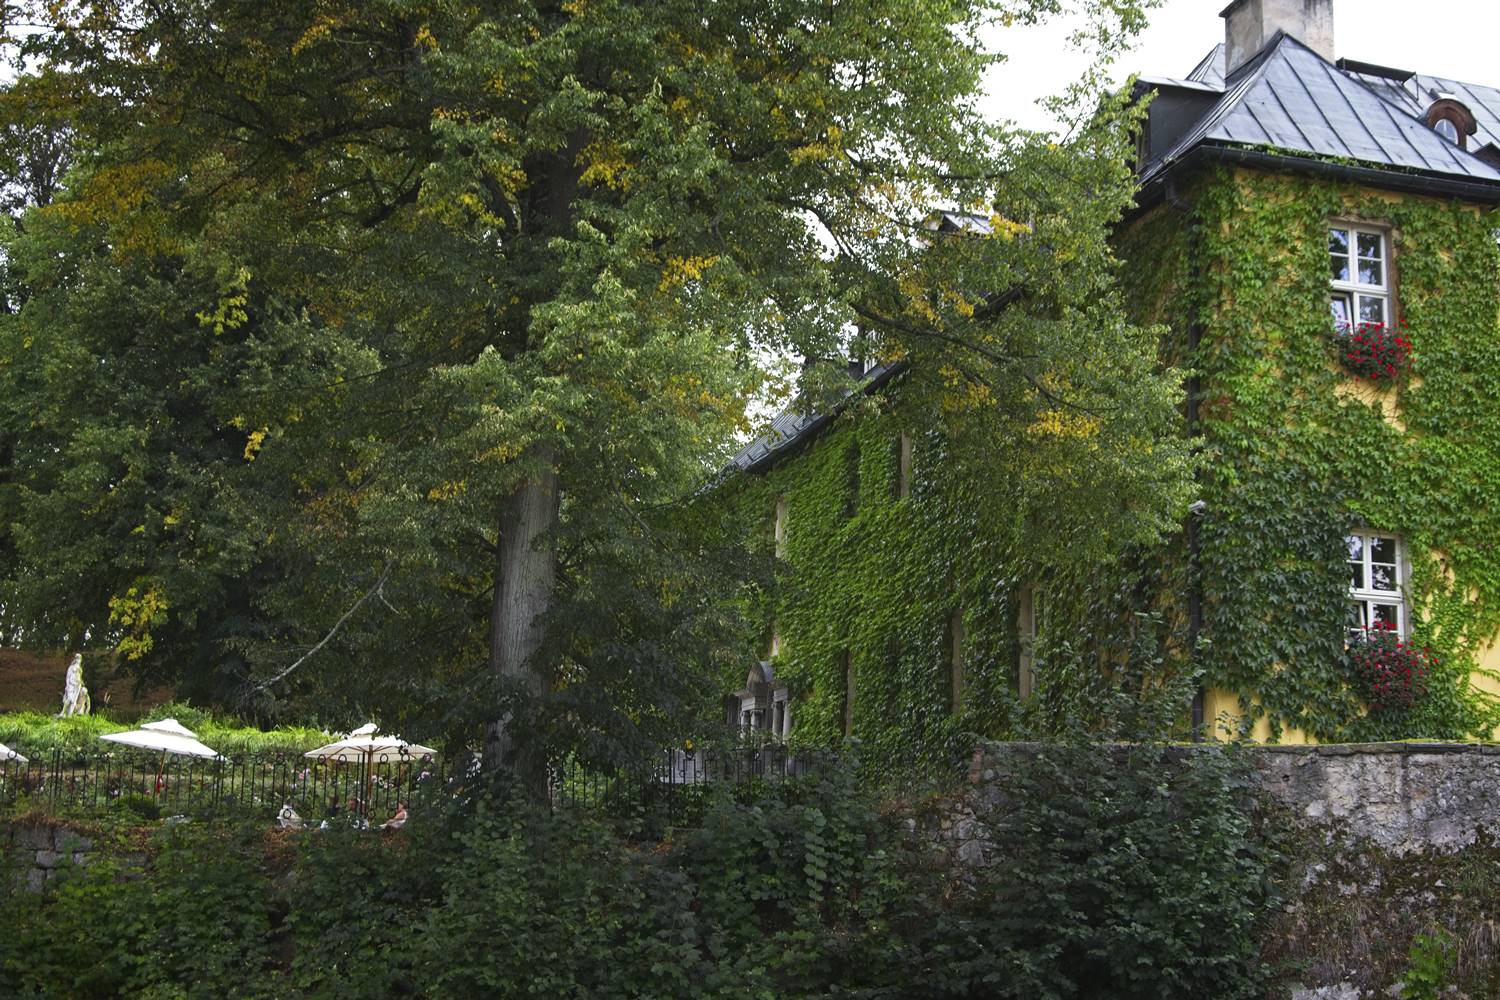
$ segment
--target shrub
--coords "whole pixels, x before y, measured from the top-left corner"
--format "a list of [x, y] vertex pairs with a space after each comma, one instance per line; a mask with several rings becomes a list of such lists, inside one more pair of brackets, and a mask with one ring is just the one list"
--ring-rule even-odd
[[1206, 750], [1168, 759], [1158, 747], [1064, 748], [1010, 756], [1001, 776], [1007, 797], [982, 815], [997, 846], [992, 865], [954, 869], [932, 843], [871, 794], [853, 763], [758, 786], [752, 797], [710, 791], [702, 827], [655, 845], [632, 843], [615, 827], [584, 814], [534, 807], [499, 791], [453, 795], [425, 789], [403, 831], [383, 834], [339, 825], [292, 836], [249, 827], [228, 831], [191, 823], [160, 832], [147, 876], [130, 880], [108, 862], [79, 871], [38, 898], [18, 892], [3, 908], [16, 939], [0, 943], [0, 971], [22, 996], [368, 996], [729, 997], [1122, 998], [1250, 997], [1263, 983], [1253, 944], [1259, 914], [1271, 908], [1266, 849], [1257, 842], [1243, 772], [1230, 754]]
[[1277, 900], [1270, 877], [1277, 854], [1260, 835], [1248, 767], [1233, 751], [1214, 747], [1172, 750], [1149, 744], [1113, 746], [1054, 746], [1002, 755], [996, 769], [1003, 798], [981, 815], [1000, 855], [967, 897], [966, 946], [955, 950], [950, 973], [975, 995], [1023, 998], [1092, 998], [1121, 1000], [1211, 996], [1219, 1000], [1262, 996], [1267, 973], [1258, 963], [1257, 933]]
[[1457, 943], [1452, 934], [1442, 927], [1435, 927], [1429, 931], [1418, 935], [1413, 939], [1409, 951], [1409, 967], [1403, 981], [1400, 993], [1402, 1000], [1437, 1000], [1450, 984], [1457, 958]]
[[132, 996], [267, 997], [276, 995], [268, 975], [271, 958], [272, 883], [263, 865], [259, 829], [226, 830], [186, 825], [163, 829], [155, 839], [156, 858], [146, 877], [135, 877], [110, 858], [101, 855], [85, 869], [75, 869], [54, 880], [39, 900], [30, 892], [12, 890], [3, 900], [5, 925], [15, 937], [12, 948], [0, 952], [5, 962], [0, 979], [22, 996], [81, 998]]

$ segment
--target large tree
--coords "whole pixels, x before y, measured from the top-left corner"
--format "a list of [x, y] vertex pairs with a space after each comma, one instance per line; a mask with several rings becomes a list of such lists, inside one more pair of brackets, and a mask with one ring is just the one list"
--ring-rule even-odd
[[[907, 358], [944, 418], [978, 429], [965, 440], [1036, 451], [1037, 505], [1066, 527], [1065, 544], [1110, 549], [1163, 531], [1182, 499], [1181, 450], [1164, 437], [1177, 382], [1155, 368], [1151, 334], [1123, 323], [1113, 298], [1107, 228], [1129, 202], [1128, 110], [1114, 100], [1091, 105], [1050, 141], [984, 120], [977, 99], [994, 31], [1061, 11], [1055, 0], [287, 0], [84, 0], [33, 4], [12, 44], [24, 69], [40, 66], [79, 156], [64, 191], [7, 238], [7, 278], [19, 311], [0, 328], [0, 423], [5, 604], [30, 638], [108, 643], [169, 671], [185, 650], [243, 697], [285, 694], [324, 665], [343, 679], [361, 658], [386, 661], [372, 679], [408, 693], [439, 673], [473, 685], [466, 663], [483, 654], [496, 685], [480, 686], [490, 758], [534, 769], [521, 721], [607, 719], [621, 732], [641, 729], [730, 630], [715, 592], [733, 547], [695, 519], [660, 514], [694, 494], [747, 426], [747, 406], [768, 388], [767, 356], [841, 357], [853, 330], [884, 358]], [[1106, 55], [1140, 23], [1140, 3], [1083, 0], [1085, 31]], [[932, 235], [935, 207], [983, 221], [958, 239]], [[836, 365], [810, 369], [804, 399], [840, 390]], [[987, 308], [987, 295], [1024, 288], [1012, 309]]]

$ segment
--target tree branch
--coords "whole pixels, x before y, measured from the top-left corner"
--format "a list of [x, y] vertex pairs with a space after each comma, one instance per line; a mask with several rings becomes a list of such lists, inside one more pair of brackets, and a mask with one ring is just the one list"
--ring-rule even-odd
[[394, 560], [387, 560], [376, 583], [355, 602], [346, 611], [323, 638], [314, 646], [285, 669], [268, 680], [253, 686], [246, 694], [246, 698], [265, 690], [283, 680], [329, 643], [364, 603], [373, 597], [377, 597], [389, 607], [383, 595], [383, 588], [393, 566]]

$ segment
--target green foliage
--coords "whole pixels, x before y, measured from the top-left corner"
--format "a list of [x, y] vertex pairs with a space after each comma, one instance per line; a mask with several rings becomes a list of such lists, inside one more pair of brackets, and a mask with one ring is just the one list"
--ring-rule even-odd
[[1457, 946], [1452, 934], [1441, 926], [1413, 938], [1409, 953], [1409, 966], [1403, 978], [1401, 996], [1404, 1000], [1439, 1000], [1442, 993], [1450, 984], [1457, 959]]
[[[1265, 916], [1279, 901], [1271, 876], [1278, 859], [1258, 823], [1246, 762], [1236, 751], [1213, 748], [1168, 750], [1148, 744], [1000, 749], [995, 764], [1000, 802], [978, 816], [989, 828], [1003, 858], [977, 894], [990, 934], [998, 930], [1007, 954], [977, 953], [968, 959], [970, 974], [1010, 972], [1003, 996], [1150, 998], [1171, 996], [1260, 997], [1265, 973], [1258, 963], [1258, 936]], [[994, 939], [975, 933], [975, 944]]]
[[[1075, 90], [1068, 139], [1056, 143], [984, 120], [977, 94], [1000, 29], [1061, 13], [1051, 0], [730, 0], [709, 5], [681, 0], [383, 0], [346, 7], [302, 0], [255, 9], [227, 0], [146, 9], [90, 0], [66, 7], [26, 0], [31, 27], [8, 40], [18, 65], [38, 71], [6, 93], [38, 93], [72, 131], [77, 166], [4, 235], [0, 375], [0, 627], [40, 645], [74, 639], [121, 651], [144, 676], [179, 681], [185, 696], [273, 717], [292, 705], [330, 716], [373, 705], [457, 735], [511, 714], [540, 743], [614, 759], [673, 735], [702, 706], [744, 627], [720, 597], [755, 572], [713, 520], [674, 516], [724, 462], [771, 381], [765, 357], [836, 357], [856, 322], [962, 406], [968, 421], [1041, 426], [1060, 476], [1016, 478], [1034, 514], [1054, 498], [1106, 496], [1128, 535], [1159, 528], [1183, 480], [1179, 454], [1141, 463], [1173, 390], [1110, 301], [1107, 234], [1129, 199], [1129, 109]], [[1078, 34], [1105, 63], [1142, 24], [1142, 3], [1087, 0]], [[565, 502], [536, 514], [541, 547], [514, 546], [513, 498], [555, 474]], [[925, 224], [937, 205], [994, 217], [993, 238], [930, 242]], [[544, 616], [518, 656], [498, 642], [510, 581]], [[1038, 307], [998, 318], [976, 315], [975, 295], [1004, 292], [1025, 279]], [[1075, 403], [1123, 415], [1095, 433], [1067, 413]], [[817, 367], [808, 390], [840, 388], [828, 366]], [[1116, 494], [1111, 459], [1138, 471]]]
[[857, 767], [844, 765], [772, 786], [750, 801], [719, 800], [700, 827], [657, 845], [631, 844], [614, 828], [581, 813], [540, 811], [501, 793], [418, 801], [403, 832], [382, 834], [342, 827], [300, 834], [294, 847], [281, 835], [180, 826], [160, 833], [143, 878], [105, 862], [74, 873], [39, 896], [0, 885], [0, 913], [10, 931], [0, 939], [0, 970], [21, 996], [493, 996], [702, 998], [929, 997], [934, 1000], [1248, 997], [1263, 977], [1248, 939], [1273, 899], [1266, 890], [1268, 855], [1245, 811], [1242, 764], [1217, 749], [1166, 760], [1158, 749], [1064, 749], [1006, 759], [1006, 800], [978, 816], [993, 841], [989, 866], [960, 869], [861, 787]]
[[[232, 717], [215, 718], [200, 710], [176, 702], [153, 710], [144, 721], [173, 717], [195, 732], [200, 741], [226, 754], [261, 751], [302, 752], [330, 742], [337, 737], [320, 729], [287, 725], [269, 731], [247, 726]], [[0, 713], [0, 742], [29, 755], [33, 752], [110, 749], [109, 745], [98, 741], [101, 735], [134, 729], [138, 725], [119, 722], [102, 713], [62, 718], [39, 712]]]
[[[775, 589], [752, 594], [750, 615], [768, 623], [767, 634], [746, 639], [767, 654], [772, 629], [782, 641], [775, 674], [793, 690], [796, 739], [826, 746], [844, 737], [844, 650], [849, 650], [855, 684], [852, 733], [878, 754], [939, 763], [967, 753], [974, 735], [1110, 731], [1115, 692], [1126, 686], [1133, 697], [1150, 698], [1156, 678], [1168, 672], [1164, 643], [1172, 624], [1151, 615], [1149, 590], [1119, 583], [1130, 575], [1100, 563], [1138, 566], [1190, 496], [1187, 466], [1173, 433], [1169, 393], [1131, 410], [1138, 420], [1100, 426], [1109, 459], [1071, 451], [1070, 441], [1031, 440], [1020, 425], [1005, 445], [980, 427], [966, 434], [923, 430], [919, 400], [926, 390], [903, 379], [889, 391], [894, 404], [843, 418], [806, 449], [761, 475], [740, 477], [727, 487], [728, 503], [752, 534], [752, 544], [770, 556], [777, 499], [787, 506], [786, 554]], [[1022, 591], [1029, 586], [1041, 611], [1036, 697], [1024, 702], [1017, 696]], [[913, 442], [910, 492], [898, 497], [898, 447], [903, 433]], [[859, 506], [852, 518], [844, 515], [853, 480], [847, 473], [848, 456], [859, 455]], [[954, 706], [954, 615], [961, 617], [959, 698]], [[1133, 350], [1154, 350], [1155, 332], [1138, 331]], [[1066, 478], [1078, 491], [1067, 501], [1051, 493]], [[722, 679], [731, 690], [743, 684], [743, 672]], [[1064, 538], [1079, 540], [1065, 553], [1057, 548]]]
[[[1201, 428], [1204, 453], [1201, 565], [1205, 621], [1198, 661], [1207, 684], [1239, 694], [1243, 728], [1267, 718], [1274, 736], [1293, 726], [1322, 741], [1488, 736], [1500, 721], [1500, 707], [1472, 683], [1472, 673], [1500, 627], [1500, 569], [1490, 553], [1500, 533], [1496, 448], [1500, 414], [1493, 402], [1500, 375], [1495, 217], [1455, 201], [1385, 196], [1371, 190], [1290, 175], [1220, 171], [1185, 192], [1193, 205], [1190, 216], [1164, 205], [1134, 223], [1121, 239], [1134, 315], [1173, 325], [1166, 349], [1196, 370], [1202, 381]], [[1369, 714], [1349, 682], [1343, 650], [1348, 584], [1344, 535], [1355, 526], [1399, 534], [1413, 564], [1407, 592], [1413, 625], [1411, 641], [1435, 653], [1427, 694], [1410, 712]], [[1327, 223], [1344, 217], [1391, 226], [1397, 309], [1412, 348], [1407, 376], [1388, 389], [1352, 382], [1329, 354]], [[1197, 319], [1205, 324], [1201, 345], [1188, 355], [1187, 326]]]
[[9, 953], [0, 951], [7, 980], [21, 996], [107, 998], [125, 995], [274, 997], [265, 978], [273, 954], [270, 935], [273, 883], [261, 857], [260, 830], [230, 831], [187, 825], [165, 828], [152, 844], [156, 856], [146, 878], [103, 855], [84, 869], [67, 870], [40, 902], [30, 893], [7, 885], [3, 911], [15, 943]]

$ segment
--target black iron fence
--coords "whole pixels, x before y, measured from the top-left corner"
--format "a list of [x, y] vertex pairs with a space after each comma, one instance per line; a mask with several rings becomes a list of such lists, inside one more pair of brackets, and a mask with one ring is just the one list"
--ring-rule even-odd
[[[469, 786], [481, 770], [473, 756], [450, 759], [382, 754], [345, 761], [308, 758], [295, 752], [261, 751], [230, 755], [220, 761], [134, 751], [75, 750], [34, 751], [27, 762], [0, 761], [0, 809], [75, 817], [117, 812], [149, 821], [179, 815], [199, 817], [260, 817], [272, 823], [282, 816], [288, 825], [315, 826], [327, 822], [382, 824], [422, 791]], [[569, 757], [549, 768], [549, 800], [555, 809], [579, 809], [630, 822], [645, 832], [697, 825], [716, 794], [754, 795], [759, 789], [814, 773], [833, 759], [832, 754], [792, 750], [780, 744], [739, 744], [668, 750], [629, 766], [596, 766]]]
[[579, 808], [636, 823], [644, 830], [657, 832], [670, 827], [696, 827], [716, 795], [751, 796], [770, 785], [809, 776], [834, 759], [832, 753], [791, 749], [779, 743], [759, 744], [734, 744], [664, 751], [633, 766], [600, 768], [569, 759], [553, 766], [550, 777], [550, 796], [554, 808]]
[[293, 752], [263, 751], [233, 755], [217, 760], [157, 754], [144, 751], [53, 750], [31, 753], [26, 763], [13, 759], [0, 762], [0, 808], [65, 816], [117, 811], [133, 813], [145, 820], [175, 816], [264, 816], [269, 819], [285, 814], [288, 823], [314, 826], [331, 819], [374, 824], [385, 822], [413, 797], [421, 782], [445, 780], [440, 759], [381, 753], [345, 762], [311, 758]]

